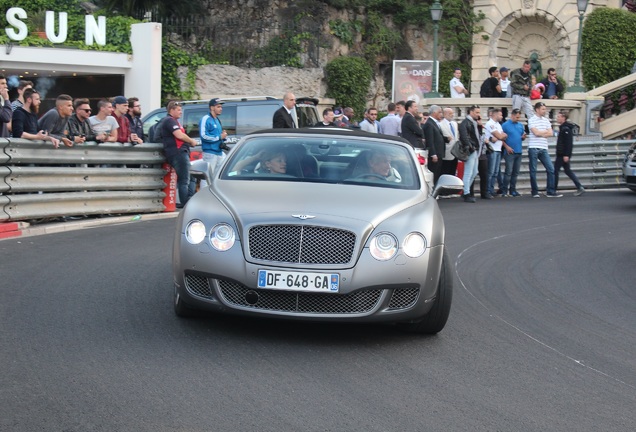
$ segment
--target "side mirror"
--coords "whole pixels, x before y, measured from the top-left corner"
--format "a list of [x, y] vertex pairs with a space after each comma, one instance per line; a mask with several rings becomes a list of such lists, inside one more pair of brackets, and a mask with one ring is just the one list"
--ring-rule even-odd
[[190, 172], [191, 177], [201, 180], [205, 181], [209, 184], [211, 183], [211, 179], [209, 166], [208, 162], [200, 159], [195, 161], [191, 163]]
[[435, 198], [438, 196], [446, 196], [455, 194], [459, 194], [463, 191], [464, 184], [462, 180], [455, 176], [445, 174], [440, 176], [432, 194], [433, 198]]

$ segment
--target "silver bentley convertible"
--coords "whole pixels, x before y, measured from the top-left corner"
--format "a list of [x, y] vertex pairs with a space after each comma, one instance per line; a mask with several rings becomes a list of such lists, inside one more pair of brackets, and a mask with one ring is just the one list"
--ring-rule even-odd
[[462, 181], [452, 176], [442, 176], [433, 191], [426, 179], [427, 170], [407, 141], [401, 138], [334, 128], [261, 131], [244, 137], [231, 152], [220, 170], [210, 176], [205, 161], [196, 161], [191, 170], [196, 178], [205, 178], [208, 184], [193, 196], [179, 215], [173, 249], [174, 307], [177, 316], [191, 316], [196, 309], [257, 316], [309, 320], [384, 322], [396, 323], [410, 331], [433, 334], [443, 330], [451, 308], [453, 277], [446, 247], [444, 222], [435, 198], [439, 195], [457, 194], [462, 188]]

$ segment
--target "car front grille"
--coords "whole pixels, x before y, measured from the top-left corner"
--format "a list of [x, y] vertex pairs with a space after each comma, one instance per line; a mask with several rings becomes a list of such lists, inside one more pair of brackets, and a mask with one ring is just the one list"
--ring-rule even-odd
[[185, 285], [187, 290], [192, 294], [196, 296], [207, 298], [212, 298], [212, 291], [208, 279], [204, 277], [190, 274], [186, 274], [185, 279]]
[[389, 304], [389, 310], [393, 310], [406, 309], [412, 307], [416, 302], [418, 298], [420, 292], [418, 288], [400, 288], [394, 290]]
[[[370, 290], [360, 291], [349, 294], [331, 294], [296, 292], [273, 290], [253, 290], [241, 284], [223, 280], [218, 280], [223, 299], [228, 303], [232, 305], [259, 310], [300, 313], [321, 314], [360, 314], [372, 311], [377, 306], [383, 290]], [[248, 292], [256, 293], [257, 301], [248, 303], [246, 299]]]
[[288, 263], [313, 264], [345, 264], [351, 262], [356, 241], [356, 235], [349, 231], [338, 229], [312, 226], [296, 225], [258, 225], [249, 229], [249, 255], [255, 259]]

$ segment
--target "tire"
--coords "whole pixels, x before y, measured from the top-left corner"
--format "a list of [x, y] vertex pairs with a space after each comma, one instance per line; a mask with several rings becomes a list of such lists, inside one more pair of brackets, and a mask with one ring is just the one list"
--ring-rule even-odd
[[420, 321], [405, 323], [400, 323], [400, 327], [404, 330], [408, 332], [426, 334], [435, 334], [439, 332], [444, 328], [450, 313], [452, 298], [453, 286], [452, 267], [446, 249], [443, 254], [438, 287], [437, 297], [433, 306], [429, 312]]
[[174, 307], [174, 311], [177, 316], [181, 318], [190, 318], [196, 316], [196, 311], [185, 304], [180, 296], [175, 285], [174, 292], [174, 298], [173, 303]]

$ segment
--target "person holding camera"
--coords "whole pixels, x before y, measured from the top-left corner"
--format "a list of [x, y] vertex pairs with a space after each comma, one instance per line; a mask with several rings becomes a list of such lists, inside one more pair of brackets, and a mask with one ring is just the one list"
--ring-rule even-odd
[[553, 68], [549, 68], [547, 72], [547, 76], [539, 82], [546, 88], [543, 94], [543, 99], [557, 99], [560, 97], [558, 95], [564, 91], [562, 83], [558, 80], [556, 70]]
[[219, 117], [222, 113], [223, 103], [219, 98], [214, 98], [209, 101], [209, 114], [205, 115], [201, 118], [199, 126], [202, 149], [203, 160], [208, 162], [210, 173], [212, 176], [221, 165], [226, 157], [222, 149], [228, 149], [224, 142], [227, 136], [227, 132], [223, 130]]

